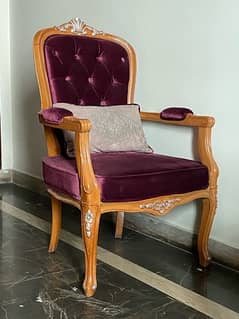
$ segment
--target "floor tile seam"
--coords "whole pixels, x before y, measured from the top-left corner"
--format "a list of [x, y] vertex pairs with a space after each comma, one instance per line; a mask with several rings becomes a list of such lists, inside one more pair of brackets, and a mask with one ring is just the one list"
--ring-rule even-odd
[[[232, 310], [226, 307], [196, 293], [173, 282], [138, 265], [103, 248], [98, 245], [98, 259], [147, 285], [152, 287], [188, 306], [215, 319], [239, 319], [239, 314]], [[0, 203], [4, 212], [25, 222], [46, 233], [50, 233], [49, 222], [46, 221], [12, 205], [0, 200]], [[61, 240], [74, 247], [83, 251], [84, 249], [81, 238], [63, 229], [61, 233]]]
[[[80, 269], [78, 266], [78, 268], [76, 267], [77, 268], [70, 267], [72, 268], [68, 268], [61, 271], [44, 272], [44, 269], [43, 272], [39, 275], [33, 276], [12, 284], [12, 286], [10, 283], [10, 288], [11, 288], [18, 285], [20, 282], [20, 284], [28, 282], [33, 280], [37, 280], [44, 277], [45, 276], [59, 274], [70, 271], [76, 271]], [[9, 284], [2, 284], [8, 286], [9, 289]]]

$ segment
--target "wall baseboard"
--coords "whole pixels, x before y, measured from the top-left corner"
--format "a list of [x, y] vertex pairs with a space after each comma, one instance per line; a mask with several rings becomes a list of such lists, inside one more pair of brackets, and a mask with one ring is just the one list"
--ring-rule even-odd
[[[125, 227], [136, 231], [143, 234], [165, 242], [167, 242], [179, 247], [192, 251], [193, 247], [195, 247], [196, 235], [190, 232], [186, 231], [168, 223], [162, 218], [158, 218], [148, 214], [142, 214], [137, 213], [133, 214], [126, 214], [125, 223]], [[43, 182], [40, 178], [33, 177], [27, 174], [14, 170], [0, 170], [0, 183], [12, 183], [43, 195], [47, 195], [46, 188]], [[209, 239], [209, 250], [211, 255], [214, 260], [239, 270], [239, 249], [227, 245], [213, 239]]]
[[10, 170], [0, 170], [0, 183], [7, 183], [12, 182], [12, 171]]
[[[190, 251], [195, 250], [197, 237], [196, 234], [189, 232], [174, 225], [168, 223], [162, 218], [155, 217], [148, 214], [140, 214], [136, 213], [134, 214], [126, 214], [125, 223], [125, 227], [136, 231], [142, 233], [146, 235], [162, 241], [167, 242], [176, 246]], [[239, 249], [229, 246], [221, 242], [217, 241], [213, 239], [209, 239], [209, 251], [211, 256], [213, 260], [217, 261], [227, 266], [232, 267], [239, 270]]]
[[15, 170], [12, 170], [12, 182], [17, 185], [30, 190], [36, 192], [40, 194], [46, 195], [47, 194], [46, 187], [42, 179], [35, 177], [29, 175]]

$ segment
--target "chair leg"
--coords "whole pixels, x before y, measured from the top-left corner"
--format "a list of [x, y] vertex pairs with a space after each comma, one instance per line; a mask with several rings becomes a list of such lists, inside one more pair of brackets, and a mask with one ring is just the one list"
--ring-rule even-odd
[[51, 198], [52, 212], [52, 216], [51, 235], [50, 242], [48, 251], [50, 252], [50, 253], [55, 251], [56, 250], [59, 239], [60, 232], [61, 228], [62, 212], [62, 206], [61, 201], [58, 200], [52, 196]]
[[115, 238], [120, 239], [122, 238], [124, 222], [124, 212], [117, 212], [116, 215], [116, 223], [115, 234]]
[[215, 214], [216, 204], [216, 195], [212, 196], [208, 199], [203, 199], [202, 202], [202, 211], [201, 222], [199, 230], [198, 239], [198, 246], [199, 262], [202, 267], [207, 267], [210, 261], [210, 259], [208, 251], [208, 244], [209, 236], [214, 218]]
[[89, 297], [93, 296], [97, 287], [96, 270], [97, 247], [98, 239], [99, 228], [100, 218], [100, 207], [93, 207], [83, 208], [82, 211], [81, 223], [82, 231], [82, 237], [84, 242], [85, 252], [85, 278], [83, 284], [83, 288], [86, 296]]

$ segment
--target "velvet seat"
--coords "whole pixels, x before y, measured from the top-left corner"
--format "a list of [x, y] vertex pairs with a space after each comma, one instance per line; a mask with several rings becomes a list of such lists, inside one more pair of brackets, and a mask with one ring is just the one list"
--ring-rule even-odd
[[[201, 208], [201, 220], [197, 239], [198, 257], [201, 267], [206, 267], [209, 263], [208, 241], [216, 209], [218, 168], [213, 156], [211, 146], [211, 131], [215, 121], [213, 117], [196, 115], [187, 107], [169, 107], [159, 113], [145, 112], [133, 105], [136, 74], [136, 57], [133, 47], [126, 41], [116, 36], [96, 30], [77, 18], [76, 18], [59, 26], [40, 30], [34, 37], [34, 58], [41, 100], [40, 122], [43, 124], [47, 145], [48, 156], [43, 158], [43, 177], [52, 202], [52, 225], [49, 252], [55, 252], [59, 240], [61, 227], [62, 201], [73, 205], [80, 210], [82, 235], [85, 251], [85, 272], [83, 286], [86, 296], [90, 297], [95, 293], [97, 285], [96, 267], [98, 234], [102, 214], [114, 212], [116, 216], [116, 238], [122, 238], [124, 220], [124, 212], [129, 213], [139, 212], [160, 216], [167, 214], [175, 207], [200, 199], [202, 203]], [[128, 127], [134, 127], [130, 132], [122, 126], [119, 134], [106, 133], [106, 137], [111, 137], [110, 146], [119, 145], [115, 142], [126, 136], [123, 145], [128, 147], [128, 142], [136, 141], [145, 134], [138, 134], [142, 128], [141, 121], [155, 122], [160, 125], [172, 125], [192, 128], [195, 156], [198, 160], [181, 158], [153, 153], [146, 143], [135, 143], [139, 148], [121, 149], [100, 149], [101, 142], [108, 139], [93, 131], [98, 127], [93, 117], [89, 119], [89, 115], [93, 108], [95, 118], [100, 118], [100, 124], [104, 131], [108, 124], [111, 132], [123, 122], [123, 116], [128, 108], [135, 109], [134, 116], [130, 118]], [[68, 153], [69, 141], [65, 138], [68, 133], [74, 137], [70, 142], [74, 149], [74, 153]], [[91, 143], [96, 135], [97, 144], [94, 148], [98, 153], [93, 153]], [[71, 105], [69, 109], [63, 108], [58, 104]], [[87, 107], [89, 108], [86, 118], [82, 116]], [[155, 79], [160, 71], [155, 68]], [[73, 160], [65, 155], [76, 155]], [[105, 115], [109, 110], [111, 118]], [[82, 115], [78, 115], [80, 107]], [[104, 115], [98, 116], [104, 110]], [[137, 120], [138, 125], [133, 125]]]
[[[179, 194], [201, 189], [206, 189], [208, 186], [208, 169], [198, 161], [189, 160], [156, 154], [152, 154], [131, 152], [125, 153], [96, 153], [91, 155], [92, 162], [96, 178], [101, 191], [101, 200], [104, 202], [124, 202], [141, 200], [169, 194]], [[51, 188], [71, 196], [76, 199], [80, 199], [80, 183], [75, 160], [66, 158], [62, 156], [46, 157], [43, 160], [43, 175], [45, 183]]]

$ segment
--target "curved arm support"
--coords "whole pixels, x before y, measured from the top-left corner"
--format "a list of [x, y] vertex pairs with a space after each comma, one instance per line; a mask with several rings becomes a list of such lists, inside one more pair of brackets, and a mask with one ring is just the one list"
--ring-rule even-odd
[[60, 145], [55, 133], [53, 129], [54, 128], [52, 128], [48, 126], [44, 126], [44, 129], [46, 141], [47, 146], [48, 156], [55, 156], [60, 155], [61, 151]]
[[172, 125], [183, 126], [196, 127], [198, 132], [197, 143], [197, 147], [200, 160], [204, 165], [208, 167], [209, 173], [209, 186], [212, 190], [212, 188], [216, 188], [216, 184], [218, 175], [218, 167], [213, 157], [211, 146], [211, 130], [215, 123], [214, 118], [209, 116], [201, 116], [189, 114], [184, 119], [179, 121], [173, 120], [165, 120], [160, 117], [160, 113], [144, 112], [140, 112], [141, 118], [142, 120], [158, 122], [164, 124], [168, 124]]
[[198, 148], [198, 152], [200, 160], [204, 165], [208, 167], [209, 175], [209, 187], [212, 188], [216, 188], [217, 184], [217, 179], [219, 170], [217, 165], [213, 157], [211, 146], [211, 128], [209, 127], [199, 127], [198, 130], [197, 144]]
[[100, 199], [100, 191], [96, 180], [91, 161], [90, 153], [89, 148], [89, 134], [91, 127], [91, 122], [87, 119], [80, 119], [72, 116], [64, 118], [61, 124], [47, 123], [42, 117], [39, 113], [39, 118], [40, 122], [44, 125], [46, 134], [48, 148], [48, 152], [49, 156], [52, 156], [60, 154], [60, 151], [57, 147], [57, 140], [54, 136], [53, 128], [56, 128], [66, 130], [74, 131], [75, 133], [76, 160], [78, 172], [81, 185], [81, 193], [82, 203], [88, 203], [89, 201], [94, 204], [99, 205]]
[[71, 116], [65, 117], [64, 118], [61, 123], [50, 123], [46, 121], [45, 121], [41, 113], [39, 113], [39, 120], [44, 126], [45, 135], [46, 139], [47, 147], [49, 156], [55, 156], [59, 155], [61, 150], [60, 147], [58, 140], [54, 131], [54, 128], [58, 129], [83, 132], [83, 131], [87, 129], [90, 130], [91, 125], [89, 121], [88, 122], [88, 126], [86, 127], [85, 121], [88, 121]]
[[75, 133], [76, 160], [78, 172], [80, 180], [81, 187], [81, 191], [82, 205], [86, 204], [91, 203], [91, 207], [93, 205], [99, 206], [100, 202], [100, 192], [95, 176], [91, 160], [89, 148], [89, 134], [90, 128], [88, 120], [85, 120], [85, 127], [84, 131]]

